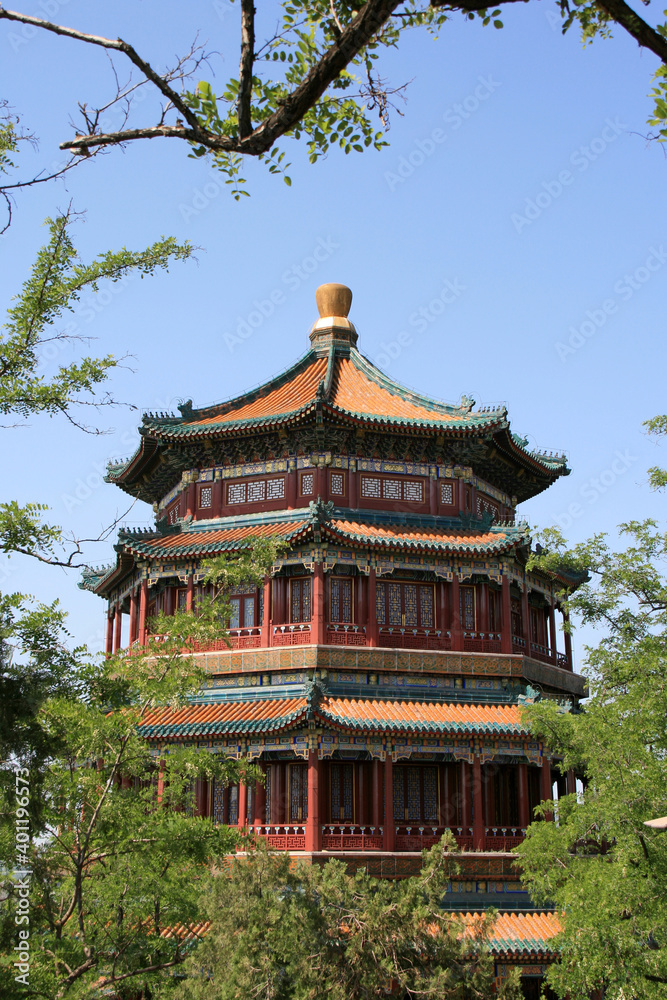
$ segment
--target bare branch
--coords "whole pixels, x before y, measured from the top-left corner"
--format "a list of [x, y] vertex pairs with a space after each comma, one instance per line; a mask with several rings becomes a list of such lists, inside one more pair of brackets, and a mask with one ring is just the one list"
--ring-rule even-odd
[[239, 80], [238, 113], [239, 137], [244, 140], [252, 131], [251, 106], [255, 38], [254, 17], [255, 13], [254, 0], [241, 0], [242, 25], [241, 30], [241, 50]]
[[0, 8], [0, 19], [5, 19], [35, 26], [59, 35], [71, 38], [108, 49], [113, 49], [124, 53], [130, 60], [160, 91], [176, 108], [195, 131], [199, 131], [199, 123], [195, 115], [168, 84], [165, 79], [154, 70], [147, 61], [140, 57], [134, 48], [120, 38], [114, 40], [99, 36], [86, 33], [47, 21], [43, 19]]

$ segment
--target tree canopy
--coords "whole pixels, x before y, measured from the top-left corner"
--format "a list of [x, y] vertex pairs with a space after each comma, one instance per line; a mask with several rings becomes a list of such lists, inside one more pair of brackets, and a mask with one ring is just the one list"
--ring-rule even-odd
[[[378, 72], [383, 50], [400, 48], [406, 32], [419, 27], [437, 36], [453, 18], [462, 18], [502, 29], [501, 9], [508, 4], [531, 0], [501, 0], [492, 8], [479, 0], [425, 3], [418, 0], [368, 0], [363, 4], [348, 0], [283, 0], [273, 29], [263, 27], [274, 18], [273, 8], [256, 8], [253, 0], [240, 0], [239, 71], [219, 87], [201, 75], [216, 58], [195, 40], [166, 72], [159, 72], [129, 41], [88, 33], [26, 13], [0, 9], [0, 18], [71, 39], [123, 57], [114, 75], [115, 85], [104, 105], [93, 107], [84, 98], [80, 101], [73, 136], [63, 138], [60, 148], [72, 152], [72, 159], [57, 171], [56, 176], [102, 150], [147, 139], [164, 138], [184, 140], [192, 157], [209, 157], [225, 175], [235, 198], [247, 193], [242, 172], [244, 157], [257, 158], [291, 184], [281, 140], [305, 140], [311, 163], [335, 146], [347, 153], [385, 145], [391, 110], [406, 84], [389, 85]], [[608, 38], [619, 28], [659, 59], [654, 74], [652, 125], [658, 138], [667, 138], [667, 21], [652, 25], [622, 0], [557, 0], [563, 33], [576, 26], [585, 42]], [[143, 121], [136, 98], [139, 88], [149, 88], [162, 102], [158, 123]], [[105, 126], [105, 113], [114, 105], [122, 110], [122, 126], [109, 131]], [[46, 175], [2, 187], [6, 197], [13, 187], [48, 179]], [[4, 138], [15, 143], [21, 134], [11, 130]], [[121, 84], [126, 68], [138, 74]]]
[[[552, 702], [543, 701], [525, 710], [531, 726], [560, 759], [563, 772], [572, 767], [582, 778], [585, 790], [558, 799], [556, 823], [533, 823], [519, 852], [524, 882], [538, 905], [550, 902], [563, 912], [564, 930], [560, 941], [561, 961], [549, 969], [548, 980], [561, 997], [586, 995], [601, 988], [607, 997], [652, 1000], [665, 996], [667, 977], [667, 836], [644, 824], [667, 813], [667, 579], [664, 568], [667, 555], [667, 534], [653, 521], [623, 523], [620, 530], [629, 543], [625, 551], [612, 551], [603, 535], [569, 549], [555, 530], [542, 533], [548, 551], [536, 558], [546, 570], [562, 564], [591, 573], [590, 582], [569, 598], [571, 610], [582, 622], [594, 624], [604, 634], [598, 645], [586, 650], [591, 697], [576, 714]], [[663, 425], [664, 417], [649, 424], [652, 430]]]

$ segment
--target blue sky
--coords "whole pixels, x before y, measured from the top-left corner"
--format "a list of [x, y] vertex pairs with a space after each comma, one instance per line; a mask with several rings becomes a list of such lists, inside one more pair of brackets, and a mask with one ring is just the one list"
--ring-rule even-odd
[[[42, 186], [18, 195], [13, 226], [0, 242], [2, 303], [18, 290], [46, 234], [41, 221], [69, 203], [87, 213], [74, 236], [84, 258], [123, 245], [139, 250], [166, 233], [198, 245], [197, 262], [176, 263], [169, 274], [114, 286], [81, 303], [74, 318], [96, 353], [131, 354], [127, 367], [114, 373], [111, 388], [118, 398], [134, 406], [99, 415], [105, 435], [85, 436], [62, 419], [34, 419], [29, 427], [2, 431], [4, 498], [49, 503], [53, 519], [82, 536], [93, 536], [130, 505], [124, 494], [101, 481], [107, 460], [132, 454], [142, 410], [171, 410], [185, 398], [204, 406], [236, 394], [280, 371], [304, 352], [316, 310], [313, 291], [321, 282], [340, 281], [350, 285], [360, 350], [400, 381], [433, 397], [456, 402], [464, 392], [482, 404], [507, 403], [514, 431], [527, 435], [533, 446], [566, 452], [573, 473], [522, 508], [531, 525], [561, 524], [573, 542], [632, 517], [663, 517], [664, 498], [647, 490], [645, 469], [667, 457], [642, 428], [642, 421], [664, 410], [664, 290], [667, 267], [664, 152], [659, 144], [646, 142], [651, 77], [657, 61], [624, 36], [584, 49], [574, 31], [562, 38], [554, 5], [539, 3], [504, 10], [502, 31], [456, 20], [436, 39], [415, 31], [380, 61], [379, 72], [395, 86], [409, 81], [402, 117], [394, 113], [387, 149], [346, 156], [336, 151], [310, 167], [303, 144], [284, 143], [292, 187], [253, 162], [246, 167], [250, 197], [235, 203], [210, 163], [188, 158], [186, 146], [166, 139], [142, 143], [84, 164], [63, 183]], [[23, 173], [61, 160], [58, 143], [72, 135], [67, 123], [78, 101], [101, 101], [114, 86], [104, 52], [48, 35], [25, 36], [15, 24], [0, 25], [1, 91], [41, 142], [20, 157]], [[121, 2], [106, 6], [50, 0], [49, 13], [64, 24], [130, 41], [160, 68], [185, 48], [198, 29], [214, 57], [204, 75], [219, 87], [238, 70], [238, 8], [227, 3]], [[100, 646], [104, 604], [76, 587], [78, 576], [15, 558], [0, 563], [0, 587], [63, 601], [76, 639]], [[111, 542], [88, 548], [86, 557], [96, 565], [113, 557]], [[125, 518], [129, 524], [149, 524], [152, 511], [138, 503]], [[142, 105], [147, 125], [156, 117], [149, 99]], [[60, 359], [44, 358], [46, 372]]]

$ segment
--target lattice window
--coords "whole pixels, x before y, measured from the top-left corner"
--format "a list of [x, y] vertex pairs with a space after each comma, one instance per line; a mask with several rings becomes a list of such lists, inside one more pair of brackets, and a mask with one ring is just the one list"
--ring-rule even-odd
[[396, 583], [388, 583], [388, 624], [391, 626], [400, 626], [402, 623], [402, 612], [401, 589], [401, 585]]
[[176, 524], [179, 516], [180, 501], [179, 499], [169, 510], [167, 516], [169, 524]]
[[235, 628], [239, 628], [240, 618], [241, 598], [232, 598], [230, 601], [231, 610], [230, 615], [230, 622], [229, 627], [233, 629]]
[[475, 632], [475, 588], [470, 586], [460, 587], [460, 607], [461, 625], [464, 631]]
[[258, 597], [259, 597], [258, 604], [258, 624], [262, 624], [264, 620], [264, 588], [260, 586]]
[[376, 596], [376, 617], [378, 625], [382, 625], [386, 624], [386, 586], [383, 582], [377, 585]]
[[417, 586], [413, 584], [407, 584], [404, 588], [404, 626], [416, 627], [418, 625], [417, 608]]
[[266, 766], [265, 779], [265, 810], [264, 823], [268, 825], [271, 823], [271, 801], [272, 779], [272, 773], [273, 769], [271, 765]]
[[307, 819], [308, 811], [308, 796], [307, 765], [299, 763], [289, 765], [290, 787], [290, 823], [302, 823]]
[[213, 491], [211, 486], [204, 487], [200, 487], [199, 494], [199, 507], [202, 508], [212, 508], [212, 493]]
[[228, 823], [230, 826], [238, 824], [238, 794], [239, 790], [238, 786], [230, 786], [228, 790]]
[[353, 764], [332, 763], [330, 768], [331, 808], [330, 822], [353, 822]]
[[344, 478], [342, 474], [338, 473], [332, 473], [330, 479], [330, 491], [332, 495], [342, 496], [344, 492]]
[[423, 503], [424, 497], [423, 482], [419, 481], [405, 481], [403, 484], [403, 497], [404, 501]]
[[266, 499], [269, 500], [281, 499], [285, 497], [285, 478], [277, 478], [266, 481]]
[[454, 483], [442, 482], [440, 485], [440, 490], [441, 504], [446, 505], [453, 505], [454, 501]]
[[381, 498], [381, 479], [362, 476], [361, 479], [361, 496], [369, 498]]
[[407, 809], [406, 820], [419, 822], [421, 818], [421, 769], [417, 767], [407, 767]]
[[185, 611], [187, 608], [187, 589], [179, 589], [177, 593], [177, 607], [179, 611]]
[[490, 513], [494, 518], [498, 516], [499, 510], [497, 505], [484, 496], [477, 495], [477, 513], [479, 517], [484, 513]]
[[311, 583], [310, 579], [291, 580], [290, 591], [290, 619], [292, 623], [306, 622], [310, 622], [311, 618]]
[[332, 578], [330, 584], [330, 621], [336, 623], [340, 622], [349, 623], [353, 622], [352, 607], [352, 580], [343, 578]]
[[247, 498], [248, 502], [259, 502], [264, 500], [266, 495], [266, 483], [262, 480], [249, 482], [247, 485]]
[[423, 628], [434, 628], [434, 611], [433, 588], [430, 586], [422, 586], [419, 588], [420, 608], [420, 623]]
[[228, 485], [227, 494], [227, 500], [228, 504], [246, 503], [246, 483], [233, 483]]
[[383, 498], [390, 500], [401, 500], [401, 480], [385, 479], [383, 482]]
[[301, 495], [306, 496], [314, 495], [314, 473], [303, 473], [301, 477]]
[[395, 821], [403, 822], [405, 818], [404, 778], [403, 772], [403, 768], [395, 768], [393, 772], [393, 817]]
[[255, 623], [255, 597], [247, 597], [244, 599], [243, 622], [243, 627], [252, 627]]
[[423, 768], [423, 821], [438, 824], [438, 772], [436, 767]]
[[214, 779], [213, 796], [213, 813], [212, 818], [215, 823], [224, 823], [224, 809], [225, 787], [220, 781]]

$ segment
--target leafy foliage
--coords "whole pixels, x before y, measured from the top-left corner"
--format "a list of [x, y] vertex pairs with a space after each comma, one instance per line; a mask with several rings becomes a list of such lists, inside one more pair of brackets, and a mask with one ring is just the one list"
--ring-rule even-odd
[[[222, 635], [226, 588], [268, 570], [262, 559], [275, 559], [275, 549], [264, 545], [225, 565], [220, 559], [209, 571], [220, 598], [198, 608], [196, 614], [181, 612], [158, 621], [160, 632], [147, 644], [94, 663], [83, 649], [62, 653], [62, 661], [55, 665], [45, 658], [50, 641], [64, 627], [57, 608], [11, 620], [11, 607], [4, 612], [6, 643], [20, 635], [35, 667], [18, 672], [25, 718], [3, 772], [0, 853], [5, 903], [0, 906], [5, 955], [11, 955], [16, 929], [13, 922], [17, 889], [9, 875], [15, 868], [13, 817], [21, 800], [13, 784], [14, 765], [32, 767], [30, 797], [39, 796], [39, 808], [31, 809], [33, 839], [24, 860], [31, 869], [31, 941], [33, 949], [29, 996], [83, 998], [95, 990], [124, 990], [123, 984], [152, 980], [172, 982], [169, 970], [183, 962], [193, 942], [167, 930], [199, 921], [209, 865], [236, 845], [237, 833], [194, 815], [193, 784], [197, 779], [254, 782], [261, 774], [252, 765], [192, 749], [175, 748], [159, 763], [139, 730], [146, 713], [158, 705], [181, 704], [200, 687], [205, 676], [188, 651]], [[0, 966], [0, 991], [3, 997], [26, 996], [25, 986], [15, 983], [11, 958]], [[32, 714], [27, 715], [31, 681], [38, 685], [45, 668], [48, 696], [37, 689]], [[36, 761], [35, 744], [49, 749]]]
[[586, 623], [597, 625], [606, 632], [597, 647], [587, 649], [587, 673], [592, 696], [577, 715], [544, 701], [524, 710], [533, 730], [562, 758], [561, 770], [575, 769], [585, 783], [583, 796], [571, 795], [558, 800], [558, 823], [535, 823], [519, 851], [525, 884], [538, 904], [551, 900], [563, 913], [562, 962], [549, 970], [548, 979], [560, 996], [587, 996], [592, 989], [604, 988], [606, 996], [652, 1000], [665, 995], [667, 980], [667, 838], [644, 825], [646, 821], [667, 815], [667, 585], [664, 571], [667, 537], [652, 521], [624, 523], [620, 530], [632, 543], [622, 552], [611, 551], [602, 535], [568, 550], [555, 532], [544, 533], [553, 550], [535, 560], [548, 570], [562, 564], [573, 570], [589, 568], [592, 580], [570, 598], [570, 608]]
[[68, 311], [72, 311], [83, 290], [98, 291], [101, 280], [116, 282], [134, 272], [146, 275], [154, 273], [156, 269], [167, 269], [172, 259], [182, 260], [192, 256], [193, 248], [188, 242], [181, 245], [172, 237], [162, 239], [143, 251], [130, 251], [125, 248], [100, 254], [91, 264], [83, 264], [73, 243], [69, 231], [75, 217], [70, 211], [47, 221], [50, 235], [48, 244], [40, 249], [30, 276], [8, 312], [8, 320], [0, 336], [0, 414], [17, 414], [21, 419], [41, 412], [50, 415], [61, 413], [73, 422], [77, 422], [71, 411], [73, 406], [115, 404], [111, 396], [97, 397], [99, 386], [107, 380], [109, 371], [120, 363], [112, 353], [100, 358], [86, 357], [66, 365], [61, 365], [51, 378], [40, 372], [39, 353], [46, 343], [56, 341], [71, 344], [81, 338], [67, 329], [53, 333], [51, 328]]
[[[447, 850], [453, 845], [445, 840], [425, 854], [421, 875], [395, 882], [371, 878], [361, 871], [351, 877], [342, 862], [330, 861], [322, 868], [305, 864], [295, 867], [289, 855], [268, 853], [263, 847], [231, 863], [230, 868], [214, 880], [206, 905], [211, 927], [187, 964], [187, 977], [177, 994], [181, 1000], [229, 1000], [241, 996], [260, 996], [268, 1000], [312, 1000], [324, 996], [337, 1000], [362, 1000], [390, 995], [437, 998], [441, 1000], [482, 1000], [490, 995], [495, 971], [488, 946], [488, 934], [495, 915], [490, 912], [465, 926], [460, 916], [444, 910], [439, 905], [454, 867]], [[512, 977], [495, 996], [508, 1000], [521, 996], [517, 977]]]

